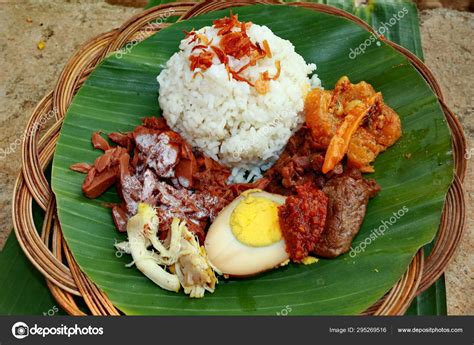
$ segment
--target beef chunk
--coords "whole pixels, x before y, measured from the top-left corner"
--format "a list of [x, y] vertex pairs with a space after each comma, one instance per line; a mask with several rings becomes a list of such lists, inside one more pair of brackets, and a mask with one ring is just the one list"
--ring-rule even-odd
[[351, 172], [344, 175], [334, 177], [327, 182], [322, 191], [329, 197], [327, 219], [325, 228], [319, 241], [315, 246], [314, 253], [322, 257], [332, 258], [341, 255], [349, 250], [353, 239], [359, 231], [365, 216], [368, 202], [370, 198], [375, 196], [380, 190], [380, 186], [373, 180], [366, 180], [361, 177], [359, 173]]

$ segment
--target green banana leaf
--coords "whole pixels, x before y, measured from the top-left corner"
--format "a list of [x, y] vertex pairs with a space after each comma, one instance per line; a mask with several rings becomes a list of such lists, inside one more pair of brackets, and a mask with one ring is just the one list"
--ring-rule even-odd
[[65, 238], [82, 270], [108, 295], [112, 302], [126, 314], [211, 314], [215, 315], [262, 314], [275, 315], [289, 305], [293, 315], [310, 314], [358, 314], [377, 300], [400, 278], [418, 249], [432, 240], [437, 230], [445, 196], [453, 177], [453, 165], [449, 130], [437, 100], [424, 80], [402, 55], [383, 43], [370, 45], [366, 52], [355, 59], [349, 58], [349, 52], [370, 37], [369, 33], [347, 20], [305, 9], [261, 5], [233, 9], [242, 19], [269, 26], [277, 35], [290, 40], [305, 60], [318, 63], [318, 73], [326, 88], [331, 88], [340, 76], [348, 75], [352, 81], [366, 80], [383, 93], [386, 102], [400, 114], [405, 134], [397, 144], [378, 158], [373, 176], [383, 188], [381, 194], [371, 201], [363, 226], [352, 247], [357, 248], [371, 236], [373, 230], [392, 221], [393, 213], [404, 213], [389, 228], [384, 235], [375, 239], [360, 253], [354, 257], [348, 254], [332, 260], [322, 260], [317, 264], [308, 266], [292, 265], [246, 280], [221, 280], [216, 292], [200, 300], [190, 299], [181, 293], [177, 294], [161, 290], [133, 268], [126, 268], [129, 258], [116, 258], [113, 243], [125, 238], [114, 229], [109, 210], [102, 204], [119, 200], [113, 189], [97, 200], [89, 200], [82, 195], [81, 186], [84, 176], [68, 170], [71, 164], [81, 161], [91, 162], [101, 153], [91, 149], [90, 136], [93, 131], [128, 131], [138, 124], [141, 116], [160, 115], [157, 102], [157, 84], [155, 78], [167, 60], [177, 49], [179, 40], [183, 38], [182, 31], [211, 24], [212, 20], [230, 12], [213, 13], [171, 26], [138, 45], [121, 59], [112, 55], [95, 70], [73, 100], [64, 123], [53, 163], [53, 189], [57, 198], [58, 212]]
[[416, 297], [413, 302], [410, 306], [405, 315], [433, 315], [440, 316], [447, 315], [446, 294], [444, 276], [443, 276], [438, 280], [424, 292]]
[[[59, 307], [49, 291], [44, 278], [30, 262], [24, 254], [14, 234], [11, 234], [0, 254], [0, 289], [1, 293], [0, 304], [0, 315], [65, 315], [64, 311]], [[33, 209], [34, 220], [37, 228], [41, 228], [42, 222], [44, 217], [44, 213], [38, 205], [34, 204]]]
[[[15, 236], [10, 236], [7, 241], [0, 255], [0, 275], [2, 278], [0, 281], [0, 288], [2, 292], [2, 296], [0, 300], [0, 315], [25, 314], [40, 314], [47, 311], [55, 306], [55, 302], [50, 295], [45, 282], [41, 275], [31, 264], [21, 250]], [[33, 276], [35, 279], [28, 279]]]
[[[425, 291], [417, 296], [413, 301], [406, 313], [406, 315], [447, 315], [447, 306], [445, 282], [445, 277], [443, 274], [436, 282]], [[432, 241], [432, 242], [424, 246], [425, 259], [428, 257], [433, 247], [435, 240]]]

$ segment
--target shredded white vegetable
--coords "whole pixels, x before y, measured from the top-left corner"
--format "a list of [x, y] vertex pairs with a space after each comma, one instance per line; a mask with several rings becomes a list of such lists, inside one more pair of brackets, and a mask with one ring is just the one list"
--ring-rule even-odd
[[158, 239], [159, 223], [155, 210], [149, 205], [142, 203], [138, 205], [138, 211], [136, 215], [130, 218], [127, 224], [128, 241], [116, 243], [115, 247], [123, 253], [131, 254], [133, 261], [130, 266], [134, 264], [143, 274], [163, 289], [177, 292], [182, 285], [185, 293], [194, 298], [203, 298], [205, 291], [214, 292], [217, 281], [214, 271], [208, 261], [204, 247], [200, 246], [194, 234], [189, 231], [184, 221], [174, 218], [172, 223], [169, 244], [167, 245]]

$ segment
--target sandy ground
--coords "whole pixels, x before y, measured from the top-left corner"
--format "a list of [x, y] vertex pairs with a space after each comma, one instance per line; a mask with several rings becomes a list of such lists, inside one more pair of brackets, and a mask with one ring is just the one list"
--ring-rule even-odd
[[[0, 0], [0, 92], [0, 185], [0, 248], [11, 229], [11, 195], [14, 182], [20, 167], [20, 150], [18, 140], [34, 107], [41, 98], [52, 89], [66, 61], [81, 44], [96, 35], [118, 26], [140, 9], [114, 6], [97, 1], [56, 1], [47, 0], [7, 2]], [[444, 90], [448, 104], [460, 118], [471, 143], [474, 143], [474, 106], [473, 102], [474, 68], [471, 37], [474, 27], [474, 14], [441, 9], [422, 11], [421, 16], [421, 29], [426, 62], [438, 78]], [[466, 188], [468, 193], [469, 215], [468, 231], [447, 272], [448, 310], [450, 314], [474, 314], [474, 279], [472, 271], [474, 267], [474, 183], [474, 154], [470, 162]], [[37, 44], [44, 40], [44, 49], [39, 50]]]
[[[20, 148], [18, 140], [34, 107], [48, 92], [52, 90], [63, 67], [71, 55], [90, 38], [119, 26], [140, 9], [136, 9], [109, 5], [102, 2], [88, 1], [77, 4], [64, 3], [63, 1], [34, 1], [30, 4], [4, 3], [0, 0], [0, 78], [0, 119], [0, 244], [12, 227], [10, 212], [12, 188], [20, 166]], [[40, 51], [37, 46], [40, 41], [44, 41], [45, 47]]]
[[474, 263], [474, 93], [472, 89], [474, 82], [474, 69], [472, 35], [474, 31], [474, 13], [460, 12], [443, 9], [425, 11], [421, 12], [421, 25], [422, 41], [426, 64], [434, 73], [442, 87], [447, 103], [462, 122], [468, 141], [468, 174], [465, 180], [468, 207], [467, 212], [468, 220], [466, 233], [457, 252], [446, 273], [446, 284], [448, 300], [448, 313], [453, 314], [463, 314], [474, 315]]

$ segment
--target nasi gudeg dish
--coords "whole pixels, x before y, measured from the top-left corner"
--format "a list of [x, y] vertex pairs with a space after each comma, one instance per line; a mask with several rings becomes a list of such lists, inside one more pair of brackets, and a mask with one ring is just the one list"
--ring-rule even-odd
[[81, 190], [87, 198], [96, 198], [115, 185], [121, 204], [109, 205], [117, 231], [127, 232], [127, 241], [116, 243], [116, 248], [131, 255], [132, 262], [145, 276], [164, 289], [172, 291], [182, 290], [191, 297], [203, 297], [206, 291], [213, 293], [218, 277], [247, 277], [294, 262], [307, 265], [316, 263], [319, 258], [334, 258], [348, 251], [363, 222], [369, 200], [381, 192], [376, 180], [364, 178], [362, 174], [374, 172], [373, 164], [377, 156], [396, 142], [402, 134], [401, 123], [398, 114], [384, 103], [382, 95], [366, 82], [353, 83], [343, 76], [331, 91], [322, 89], [313, 63], [307, 64], [290, 42], [277, 36], [267, 27], [239, 21], [236, 15], [216, 20], [211, 26], [184, 33], [178, 52], [173, 55], [157, 78], [159, 85], [159, 104], [164, 116], [144, 118], [139, 126], [129, 133], [110, 133], [107, 140], [101, 131], [92, 134], [92, 146], [104, 152], [92, 164], [76, 163], [70, 169], [86, 174]]

